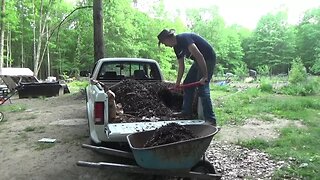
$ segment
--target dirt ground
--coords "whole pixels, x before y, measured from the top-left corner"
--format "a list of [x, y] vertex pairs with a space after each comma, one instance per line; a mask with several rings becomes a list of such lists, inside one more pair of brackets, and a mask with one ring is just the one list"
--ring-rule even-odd
[[[149, 179], [153, 179], [153, 176], [134, 174], [128, 174], [121, 172], [113, 172], [107, 169], [100, 169], [80, 167], [75, 164], [78, 160], [97, 162], [103, 161], [110, 162], [125, 163], [124, 159], [103, 155], [81, 147], [82, 143], [89, 143], [88, 129], [86, 117], [85, 100], [80, 94], [69, 94], [63, 96], [48, 98], [20, 99], [16, 97], [11, 98], [13, 105], [25, 106], [27, 110], [14, 112], [5, 112], [5, 117], [4, 121], [0, 122], [0, 180], [7, 180], [32, 179], [36, 180], [77, 179], [103, 180], [114, 179], [128, 179], [132, 180]], [[245, 138], [258, 136], [262, 136], [268, 138], [277, 138], [277, 133], [276, 128], [278, 123], [275, 121], [271, 123], [263, 123], [258, 120], [254, 119], [249, 121], [241, 127], [224, 126], [218, 134], [215, 140], [220, 141], [236, 142], [240, 138]], [[37, 141], [43, 138], [52, 138], [56, 139], [56, 143], [41, 143]], [[278, 120], [282, 127], [288, 125], [286, 121]], [[11, 102], [7, 102], [1, 106], [8, 106]], [[246, 133], [251, 131], [251, 135]]]
[[[75, 163], [80, 160], [98, 162], [100, 161], [121, 163], [122, 159], [112, 157], [96, 153], [90, 150], [81, 148], [81, 144], [85, 143], [89, 143], [88, 136], [88, 129], [85, 108], [85, 100], [78, 95], [65, 95], [58, 97], [46, 98], [24, 99], [12, 98], [12, 104], [22, 104], [28, 109], [20, 112], [5, 112], [5, 120], [0, 123], [0, 179], [7, 180], [31, 179], [38, 180], [77, 179], [107, 179], [148, 179], [153, 177], [132, 174], [128, 174], [116, 172], [112, 172], [106, 169], [102, 170], [93, 168], [78, 167]], [[52, 144], [37, 142], [43, 138], [53, 138], [57, 141]], [[6, 102], [3, 106], [9, 105], [11, 102]]]

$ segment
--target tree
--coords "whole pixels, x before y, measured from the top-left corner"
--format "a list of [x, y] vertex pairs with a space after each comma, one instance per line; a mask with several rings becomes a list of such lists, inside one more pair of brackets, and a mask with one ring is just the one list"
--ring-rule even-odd
[[4, 35], [5, 29], [4, 31], [5, 24], [4, 26], [5, 22], [5, 0], [2, 0], [1, 3], [1, 14], [0, 31], [0, 70], [3, 66], [3, 62], [4, 52], [3, 53], [4, 49]]
[[315, 8], [307, 11], [304, 16], [302, 20], [297, 27], [297, 45], [298, 55], [307, 69], [308, 73], [312, 69], [315, 64], [317, 66], [320, 56], [320, 8]]
[[236, 28], [234, 27], [226, 27], [223, 19], [218, 13], [217, 7], [208, 7], [210, 8], [205, 8], [197, 10], [188, 10], [188, 17], [191, 24], [191, 31], [195, 32], [199, 34], [205, 38], [215, 49], [217, 54], [217, 58], [219, 65], [226, 69], [230, 71], [234, 68], [242, 65], [243, 50], [242, 50], [240, 38]]
[[300, 58], [296, 58], [298, 59], [293, 60], [291, 68], [289, 72], [289, 82], [294, 84], [304, 82], [307, 80], [307, 73], [306, 69], [303, 64]]
[[97, 61], [102, 58], [104, 57], [104, 51], [103, 26], [103, 13], [102, 9], [103, 5], [102, 4], [102, 0], [94, 0], [93, 3], [93, 12], [94, 30], [94, 57], [95, 61]]
[[247, 45], [246, 52], [245, 61], [252, 67], [256, 68], [263, 65], [268, 65], [274, 74], [281, 73], [287, 73], [291, 62], [295, 57], [295, 35], [294, 28], [288, 25], [286, 12], [278, 12], [274, 14], [270, 13], [262, 17], [258, 23], [257, 27]]

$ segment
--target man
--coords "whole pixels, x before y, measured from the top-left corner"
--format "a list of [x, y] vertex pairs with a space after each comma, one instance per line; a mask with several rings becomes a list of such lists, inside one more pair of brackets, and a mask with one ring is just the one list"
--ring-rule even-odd
[[[176, 82], [176, 87], [180, 86], [182, 77], [184, 73], [185, 67], [185, 58], [190, 58], [194, 61], [187, 74], [182, 84], [186, 84], [198, 81], [202, 84], [198, 88], [198, 94], [201, 99], [203, 110], [204, 117], [207, 124], [212, 124], [210, 125], [216, 126], [216, 120], [211, 101], [209, 83], [212, 78], [215, 65], [216, 61], [216, 56], [215, 52], [208, 42], [200, 36], [193, 33], [184, 33], [176, 35], [173, 29], [169, 30], [165, 29], [157, 35], [159, 41], [158, 45], [160, 46], [161, 43], [169, 47], [173, 47], [175, 53], [178, 60], [178, 74]], [[195, 89], [196, 88], [185, 88], [184, 92], [182, 110], [181, 115], [186, 116], [190, 116], [192, 113], [192, 105]]]

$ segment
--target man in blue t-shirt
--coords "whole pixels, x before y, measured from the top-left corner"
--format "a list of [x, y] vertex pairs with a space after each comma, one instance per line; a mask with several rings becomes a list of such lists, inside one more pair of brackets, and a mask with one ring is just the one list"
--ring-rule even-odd
[[[161, 43], [169, 47], [173, 47], [175, 53], [178, 60], [178, 74], [176, 82], [176, 87], [180, 86], [182, 77], [184, 73], [185, 67], [185, 58], [189, 58], [194, 60], [192, 65], [189, 70], [182, 84], [186, 84], [199, 81], [202, 85], [198, 87], [198, 94], [201, 99], [203, 109], [203, 113], [206, 123], [216, 126], [216, 120], [211, 101], [209, 83], [212, 78], [215, 65], [216, 61], [216, 55], [214, 50], [207, 41], [200, 36], [196, 34], [192, 33], [184, 33], [175, 35], [175, 31], [173, 29], [169, 30], [165, 29], [157, 35], [159, 41], [158, 45], [160, 46]], [[196, 88], [185, 88], [184, 90], [182, 110], [181, 115], [188, 116], [192, 114], [192, 105], [195, 89]]]

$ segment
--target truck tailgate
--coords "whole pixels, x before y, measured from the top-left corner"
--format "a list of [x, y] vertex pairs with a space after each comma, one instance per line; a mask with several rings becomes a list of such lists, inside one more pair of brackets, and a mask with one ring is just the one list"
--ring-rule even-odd
[[169, 123], [177, 123], [181, 125], [198, 124], [202, 124], [206, 121], [202, 120], [173, 120], [171, 121], [163, 121], [149, 122], [145, 122], [125, 123], [120, 123], [108, 124], [108, 126], [109, 132], [106, 127], [106, 132], [109, 140], [112, 141], [120, 141], [125, 142], [126, 140], [126, 136], [132, 133], [146, 131], [153, 130]]

